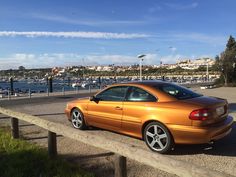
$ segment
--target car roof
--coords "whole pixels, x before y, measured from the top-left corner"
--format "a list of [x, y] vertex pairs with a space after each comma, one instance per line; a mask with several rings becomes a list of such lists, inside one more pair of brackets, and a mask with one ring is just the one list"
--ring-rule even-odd
[[173, 97], [167, 94], [162, 92], [157, 89], [154, 89], [153, 86], [160, 86], [166, 84], [171, 84], [171, 82], [160, 80], [146, 80], [142, 81], [134, 81], [118, 83], [113, 84], [107, 87], [109, 88], [119, 86], [139, 86], [143, 88], [150, 93], [156, 96], [158, 95], [158, 100], [161, 102], [172, 101], [176, 101], [176, 98]]
[[166, 83], [170, 84], [170, 82], [161, 80], [146, 80], [142, 81], [134, 81], [126, 82], [116, 83], [119, 85], [123, 85], [121, 84], [127, 85], [131, 84], [140, 85], [151, 86], [155, 85], [159, 85], [168, 84]]

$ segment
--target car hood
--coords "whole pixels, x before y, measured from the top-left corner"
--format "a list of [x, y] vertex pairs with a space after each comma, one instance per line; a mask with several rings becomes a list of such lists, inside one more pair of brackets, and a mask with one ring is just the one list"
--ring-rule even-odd
[[79, 98], [70, 102], [71, 103], [84, 103], [88, 102], [90, 98], [89, 97], [85, 97], [83, 98]]

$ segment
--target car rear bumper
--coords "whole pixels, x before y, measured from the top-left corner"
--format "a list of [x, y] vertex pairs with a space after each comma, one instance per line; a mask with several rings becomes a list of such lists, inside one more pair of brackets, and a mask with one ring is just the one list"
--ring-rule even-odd
[[180, 144], [201, 144], [220, 139], [224, 137], [230, 133], [232, 129], [233, 122], [233, 118], [230, 116], [228, 116], [224, 121], [217, 124], [201, 127], [192, 126], [174, 125], [167, 125], [167, 126], [172, 134], [174, 139], [175, 143]]

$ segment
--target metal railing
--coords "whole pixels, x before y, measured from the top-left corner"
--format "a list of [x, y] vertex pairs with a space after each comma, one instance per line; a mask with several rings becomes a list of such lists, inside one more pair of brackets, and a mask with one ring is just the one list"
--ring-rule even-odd
[[73, 89], [75, 90], [66, 91], [64, 87], [62, 87], [61, 91], [54, 92], [50, 93], [48, 89], [46, 89], [46, 92], [42, 93], [33, 93], [31, 89], [28, 89], [28, 92], [23, 94], [20, 94], [16, 93], [12, 95], [9, 89], [6, 93], [0, 92], [0, 101], [3, 100], [9, 100], [23, 98], [33, 98], [37, 97], [54, 96], [58, 95], [59, 96], [64, 96], [73, 94], [86, 93], [94, 93], [100, 90], [100, 88], [96, 89], [93, 89], [89, 87], [88, 89], [79, 90], [76, 86], [76, 88]]

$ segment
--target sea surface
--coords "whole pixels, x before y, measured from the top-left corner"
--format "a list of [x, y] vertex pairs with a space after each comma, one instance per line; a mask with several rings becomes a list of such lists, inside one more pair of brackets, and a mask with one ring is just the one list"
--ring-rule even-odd
[[[13, 82], [13, 87], [15, 92], [20, 93], [24, 93], [29, 92], [29, 88], [33, 93], [47, 92], [48, 88], [48, 84], [45, 82], [46, 83], [35, 82], [17, 81], [18, 82]], [[69, 84], [64, 82], [54, 80], [53, 83], [53, 92], [59, 92], [64, 90], [67, 91], [72, 91], [76, 89], [72, 87], [70, 82]], [[10, 89], [10, 82], [0, 82], [0, 91], [6, 91]], [[87, 88], [83, 88], [79, 87], [78, 89], [85, 89]]]

